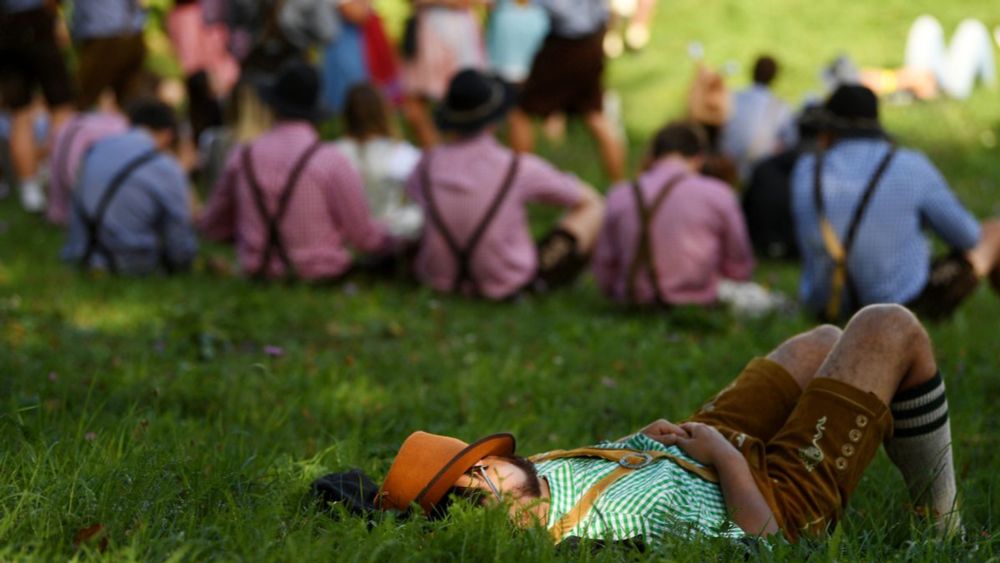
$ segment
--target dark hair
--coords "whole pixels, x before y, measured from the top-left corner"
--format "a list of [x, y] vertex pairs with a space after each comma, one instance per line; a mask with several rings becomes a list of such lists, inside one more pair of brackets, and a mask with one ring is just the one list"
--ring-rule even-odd
[[686, 157], [698, 156], [706, 153], [708, 149], [706, 134], [701, 126], [692, 122], [675, 121], [667, 124], [655, 134], [650, 149], [650, 156], [654, 159], [674, 153], [678, 153]]
[[153, 99], [140, 99], [130, 104], [127, 110], [129, 120], [133, 126], [140, 126], [148, 128], [154, 131], [170, 131], [176, 138], [178, 131], [178, 123], [174, 110], [167, 104], [161, 101]]
[[778, 65], [776, 60], [772, 57], [768, 55], [762, 55], [756, 60], [753, 70], [753, 79], [755, 83], [767, 86], [773, 81], [777, 74], [778, 70]]
[[349, 135], [356, 138], [363, 138], [371, 136], [389, 136], [391, 132], [386, 107], [386, 103], [380, 92], [372, 84], [364, 83], [353, 86], [347, 93], [343, 115]]

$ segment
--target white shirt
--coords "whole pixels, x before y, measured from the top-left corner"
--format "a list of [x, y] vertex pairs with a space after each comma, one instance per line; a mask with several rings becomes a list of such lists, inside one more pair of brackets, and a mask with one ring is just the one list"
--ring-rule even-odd
[[421, 151], [409, 143], [389, 138], [378, 138], [362, 143], [350, 138], [345, 138], [336, 142], [336, 146], [351, 162], [364, 179], [365, 191], [372, 214], [386, 225], [392, 234], [404, 238], [417, 238], [423, 225], [423, 213], [419, 206], [407, 201], [404, 191], [406, 182], [421, 158]]

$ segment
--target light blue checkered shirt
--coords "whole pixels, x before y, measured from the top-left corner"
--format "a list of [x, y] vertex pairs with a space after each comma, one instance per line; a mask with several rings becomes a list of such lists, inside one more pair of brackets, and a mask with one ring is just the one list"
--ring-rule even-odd
[[[863, 303], [906, 303], [917, 297], [927, 283], [930, 265], [930, 246], [921, 229], [928, 227], [953, 249], [966, 250], [974, 246], [980, 238], [980, 228], [976, 218], [964, 208], [934, 165], [920, 152], [900, 148], [885, 172], [867, 208], [848, 259], [848, 269]], [[889, 147], [889, 143], [881, 139], [851, 139], [838, 142], [824, 156], [822, 179], [826, 212], [839, 237], [843, 240], [850, 221], [866, 187]], [[797, 164], [792, 175], [792, 207], [800, 250], [804, 261], [799, 293], [803, 304], [817, 312], [822, 311], [828, 299], [833, 263], [826, 251], [821, 237], [814, 197], [815, 155], [804, 155]], [[845, 304], [849, 300], [845, 290]]]
[[[187, 181], [177, 161], [170, 155], [162, 154], [138, 168], [130, 175], [110, 203], [99, 235], [102, 243], [114, 254], [119, 273], [126, 275], [142, 275], [154, 272], [165, 262], [175, 269], [187, 268], [197, 252], [197, 242], [188, 207]], [[87, 213], [92, 215], [113, 178], [131, 161], [154, 147], [153, 138], [140, 129], [134, 129], [126, 133], [108, 138], [96, 143], [84, 159], [74, 198], [82, 200]], [[88, 241], [88, 235], [78, 207], [74, 203], [62, 257], [65, 261], [76, 263], [83, 258]], [[108, 268], [107, 260], [98, 252], [90, 260], [90, 267], [101, 269]]]

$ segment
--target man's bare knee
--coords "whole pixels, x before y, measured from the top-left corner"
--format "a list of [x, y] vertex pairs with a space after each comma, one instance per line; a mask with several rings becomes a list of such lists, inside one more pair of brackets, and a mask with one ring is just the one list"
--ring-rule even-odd
[[841, 331], [838, 327], [831, 325], [820, 325], [808, 331], [795, 336], [786, 341], [768, 355], [767, 358], [779, 364], [787, 370], [803, 390], [815, 376], [820, 366], [841, 337]]
[[893, 304], [878, 304], [864, 307], [851, 318], [845, 328], [845, 332], [864, 332], [869, 338], [878, 339], [889, 339], [905, 342], [915, 335], [922, 335], [926, 337], [926, 333], [918, 318], [909, 310], [901, 305]]
[[887, 404], [898, 390], [925, 381], [937, 372], [929, 337], [921, 324], [914, 314], [902, 306], [889, 304], [867, 306], [852, 317], [838, 343], [820, 369], [818, 376], [839, 379], [860, 389], [873, 392]]

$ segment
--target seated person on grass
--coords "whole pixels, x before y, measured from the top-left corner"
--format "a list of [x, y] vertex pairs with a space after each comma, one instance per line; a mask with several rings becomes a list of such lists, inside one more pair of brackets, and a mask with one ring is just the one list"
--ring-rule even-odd
[[514, 436], [502, 432], [468, 444], [451, 437], [415, 432], [402, 445], [375, 500], [382, 509], [407, 510], [414, 504], [429, 514], [441, 509], [452, 493], [489, 505], [504, 502], [515, 526], [545, 526], [556, 544], [571, 537], [652, 543], [667, 535], [691, 538], [698, 536], [740, 537], [782, 534], [790, 541], [831, 532], [881, 444], [901, 473], [915, 505], [943, 537], [961, 531], [945, 391], [927, 333], [912, 313], [898, 305], [877, 305], [860, 311], [843, 331], [828, 324], [790, 338], [764, 357], [752, 360], [734, 381], [681, 423], [657, 420], [632, 435], [586, 448], [548, 452], [527, 458], [516, 457]]
[[[445, 144], [427, 151], [408, 182], [407, 194], [423, 208], [427, 222], [415, 262], [417, 278], [438, 290], [501, 300], [542, 284], [548, 287], [571, 281], [594, 244], [604, 208], [600, 196], [574, 176], [561, 172], [537, 156], [516, 153], [498, 143], [493, 133], [493, 124], [503, 118], [514, 102], [514, 89], [500, 80], [476, 70], [465, 70], [456, 75], [436, 116], [438, 127], [450, 137]], [[533, 201], [568, 208], [557, 229], [540, 244], [537, 253], [529, 229], [526, 206]]]
[[675, 122], [663, 127], [653, 138], [645, 171], [635, 181], [614, 185], [607, 198], [607, 214], [594, 252], [593, 271], [598, 285], [606, 295], [617, 301], [630, 304], [666, 306], [684, 304], [707, 305], [745, 294], [755, 287], [766, 310], [772, 298], [761, 287], [747, 283], [754, 268], [753, 253], [738, 199], [729, 185], [699, 173], [707, 152], [705, 135], [701, 127], [693, 123]]
[[331, 143], [322, 142], [313, 123], [325, 116], [320, 106], [320, 85], [317, 71], [304, 63], [294, 61], [283, 66], [274, 82], [261, 85], [260, 96], [272, 108], [276, 119], [274, 127], [251, 143], [234, 150], [219, 182], [213, 190], [199, 226], [208, 238], [223, 241], [235, 239], [240, 267], [245, 274], [258, 279], [295, 278], [310, 281], [332, 280], [343, 276], [353, 266], [349, 245], [363, 252], [382, 254], [392, 252], [395, 243], [388, 231], [372, 217], [365, 197], [363, 181], [348, 159]]
[[55, 134], [50, 160], [50, 170], [49, 193], [46, 216], [50, 222], [59, 225], [64, 225], [68, 222], [73, 191], [78, 179], [78, 174], [84, 157], [93, 145], [102, 139], [125, 132], [129, 128], [126, 117], [116, 112], [96, 110], [95, 111], [78, 113], [69, 118]]
[[[810, 310], [830, 321], [842, 319], [868, 303], [903, 303], [928, 319], [947, 318], [975, 289], [981, 279], [990, 275], [995, 289], [1000, 290], [1000, 221], [993, 219], [980, 224], [951, 191], [946, 180], [925, 155], [915, 150], [899, 147], [880, 126], [877, 97], [862, 85], [841, 85], [825, 103], [826, 119], [816, 152], [799, 157], [791, 179], [792, 208], [798, 244], [804, 262], [799, 297]], [[929, 228], [953, 250], [948, 256], [932, 261], [930, 247], [922, 229]]]
[[364, 180], [365, 191], [372, 214], [384, 224], [394, 236], [410, 240], [417, 238], [423, 225], [423, 214], [419, 206], [409, 201], [405, 194], [405, 184], [421, 158], [421, 151], [406, 141], [396, 138], [391, 123], [391, 109], [379, 90], [369, 83], [361, 83], [348, 89], [344, 103], [343, 120], [347, 131], [345, 136], [336, 142], [337, 148], [346, 156]]
[[177, 121], [172, 109], [161, 101], [137, 101], [130, 107], [128, 114], [132, 130], [98, 141], [85, 156], [77, 185], [73, 192], [67, 241], [62, 251], [62, 259], [79, 264], [83, 269], [97, 269], [125, 275], [145, 275], [161, 270], [171, 272], [188, 268], [197, 251], [197, 241], [191, 219], [192, 198], [186, 175], [177, 160], [168, 150], [177, 143]]

